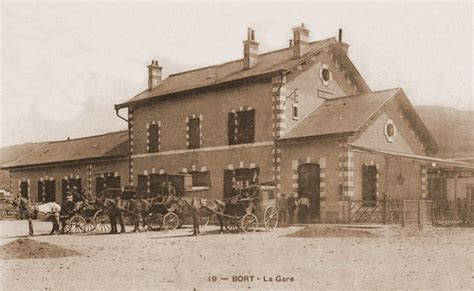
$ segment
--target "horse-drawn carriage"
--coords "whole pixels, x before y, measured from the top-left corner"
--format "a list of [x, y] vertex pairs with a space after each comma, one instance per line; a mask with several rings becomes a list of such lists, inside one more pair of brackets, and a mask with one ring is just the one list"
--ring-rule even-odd
[[251, 232], [256, 231], [260, 221], [263, 222], [263, 225], [268, 232], [272, 230], [278, 225], [278, 211], [276, 207], [276, 186], [272, 183], [261, 183], [244, 189], [239, 189], [240, 194], [236, 195], [229, 199], [224, 199], [224, 205], [219, 212], [218, 208], [204, 204], [202, 213], [212, 213], [216, 215], [221, 222], [221, 231], [223, 226], [234, 234], [240, 230], [244, 232]]

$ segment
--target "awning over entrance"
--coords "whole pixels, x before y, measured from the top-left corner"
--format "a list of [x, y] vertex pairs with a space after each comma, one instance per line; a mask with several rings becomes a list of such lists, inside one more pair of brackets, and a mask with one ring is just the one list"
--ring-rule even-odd
[[404, 159], [412, 160], [416, 160], [431, 166], [433, 167], [440, 166], [451, 168], [463, 169], [470, 170], [474, 170], [474, 165], [472, 164], [452, 160], [426, 156], [411, 154], [390, 151], [358, 146], [354, 145], [350, 145], [354, 150], [362, 152], [387, 155], [397, 157]]

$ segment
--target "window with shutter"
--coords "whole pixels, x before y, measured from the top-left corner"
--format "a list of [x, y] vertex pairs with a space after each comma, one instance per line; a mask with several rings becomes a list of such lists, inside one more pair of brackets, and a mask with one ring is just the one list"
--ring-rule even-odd
[[366, 201], [371, 203], [367, 203], [367, 206], [372, 206], [377, 199], [376, 193], [377, 191], [377, 184], [376, 186], [377, 181], [376, 177], [377, 173], [377, 170], [375, 165], [363, 165], [362, 170], [362, 198], [365, 202]]
[[44, 182], [40, 181], [38, 181], [38, 202], [45, 202], [44, 191]]
[[24, 181], [25, 182], [21, 182], [20, 187], [20, 191], [21, 197], [26, 198], [28, 198], [28, 182]]
[[49, 180], [44, 182], [45, 202], [54, 202], [56, 199], [55, 195], [56, 193], [56, 185], [55, 180]]
[[149, 176], [145, 175], [138, 175], [137, 186], [137, 193], [138, 197], [144, 197], [148, 196], [148, 184]]
[[200, 119], [198, 118], [191, 118], [189, 121], [189, 149], [195, 149], [200, 147]]
[[149, 126], [149, 145], [148, 152], [151, 153], [155, 153], [159, 151], [159, 125], [157, 124], [153, 124]]
[[103, 191], [105, 188], [105, 179], [103, 177], [97, 176], [95, 179], [95, 183], [96, 197], [100, 196]]
[[160, 175], [158, 174], [151, 174], [149, 175], [150, 189], [150, 195], [153, 197], [155, 197], [161, 194], [162, 190], [161, 189]]
[[245, 111], [239, 111], [237, 114], [237, 139], [236, 143], [239, 144], [249, 143], [253, 143], [255, 139], [255, 110], [249, 110]]
[[223, 178], [224, 186], [224, 199], [227, 198], [231, 198], [233, 195], [233, 185], [234, 171], [232, 170], [224, 170], [224, 180]]
[[236, 114], [231, 112], [231, 113], [228, 114], [228, 141], [229, 145], [233, 145], [236, 144], [236, 123], [237, 119], [236, 118]]

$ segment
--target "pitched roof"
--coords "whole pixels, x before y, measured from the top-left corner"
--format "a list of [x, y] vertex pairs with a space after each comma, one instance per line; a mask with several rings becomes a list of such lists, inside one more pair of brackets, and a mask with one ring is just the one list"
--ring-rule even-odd
[[0, 148], [0, 167], [9, 163], [11, 163], [19, 159], [28, 154], [32, 151], [46, 144], [45, 142], [41, 142], [37, 143], [29, 143], [11, 146]]
[[[15, 161], [21, 158], [37, 148], [39, 148], [46, 143], [27, 143], [25, 144], [17, 145], [1, 148], [0, 149], [0, 168], [4, 165]], [[8, 171], [0, 169], [0, 185], [0, 189], [10, 189], [10, 175]]]
[[395, 88], [386, 90], [325, 100], [325, 102], [309, 114], [302, 120], [282, 135], [281, 140], [296, 139], [314, 137], [322, 137], [342, 135], [352, 135], [359, 131], [362, 127], [372, 116], [378, 112], [380, 108], [393, 98], [397, 98], [397, 100], [404, 109], [404, 115], [412, 125], [413, 130], [418, 134], [429, 154], [435, 154], [438, 149], [436, 142], [401, 88]]
[[[342, 50], [338, 42], [333, 38], [321, 40], [309, 43], [310, 49], [305, 55], [298, 59], [293, 59], [293, 48], [290, 47], [261, 54], [258, 57], [258, 63], [249, 69], [244, 70], [243, 59], [233, 61], [217, 65], [179, 73], [171, 75], [162, 81], [161, 84], [152, 90], [145, 90], [126, 102], [115, 106], [116, 109], [123, 108], [142, 101], [171, 94], [210, 86], [224, 83], [288, 70], [292, 69], [307, 58], [318, 52], [325, 47], [332, 44]], [[368, 88], [368, 86], [350, 61], [346, 55], [345, 57], [347, 62], [349, 62], [358, 78], [354, 80], [359, 83], [361, 88]]]
[[343, 97], [327, 100], [321, 105], [305, 117], [292, 128], [282, 135], [281, 139], [289, 139], [340, 134], [351, 134], [357, 132], [366, 121], [374, 114], [401, 89], [398, 88], [357, 95]]
[[94, 136], [68, 140], [52, 142], [46, 143], [32, 151], [28, 154], [17, 160], [2, 166], [5, 168], [10, 168], [49, 164], [65, 162], [70, 162], [94, 159], [108, 159], [128, 156], [128, 131], [121, 131]]

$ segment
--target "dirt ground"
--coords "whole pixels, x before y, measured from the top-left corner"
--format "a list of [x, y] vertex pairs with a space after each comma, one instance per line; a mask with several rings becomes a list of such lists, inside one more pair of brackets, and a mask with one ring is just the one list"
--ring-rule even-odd
[[[474, 289], [472, 241], [473, 228], [406, 228], [392, 227], [370, 228], [350, 228], [331, 225], [316, 225], [304, 230], [300, 227], [279, 228], [272, 232], [260, 231], [248, 234], [218, 234], [216, 226], [207, 226], [200, 237], [190, 237], [191, 228], [185, 228], [170, 232], [129, 233], [120, 235], [47, 235], [52, 225], [38, 222], [35, 226], [36, 235], [31, 239], [37, 242], [43, 242], [80, 253], [79, 255], [56, 258], [0, 259], [0, 287], [5, 290], [46, 289], [157, 289], [161, 290], [258, 289], [365, 289]], [[0, 245], [13, 244], [27, 233], [27, 221], [0, 221]]]

